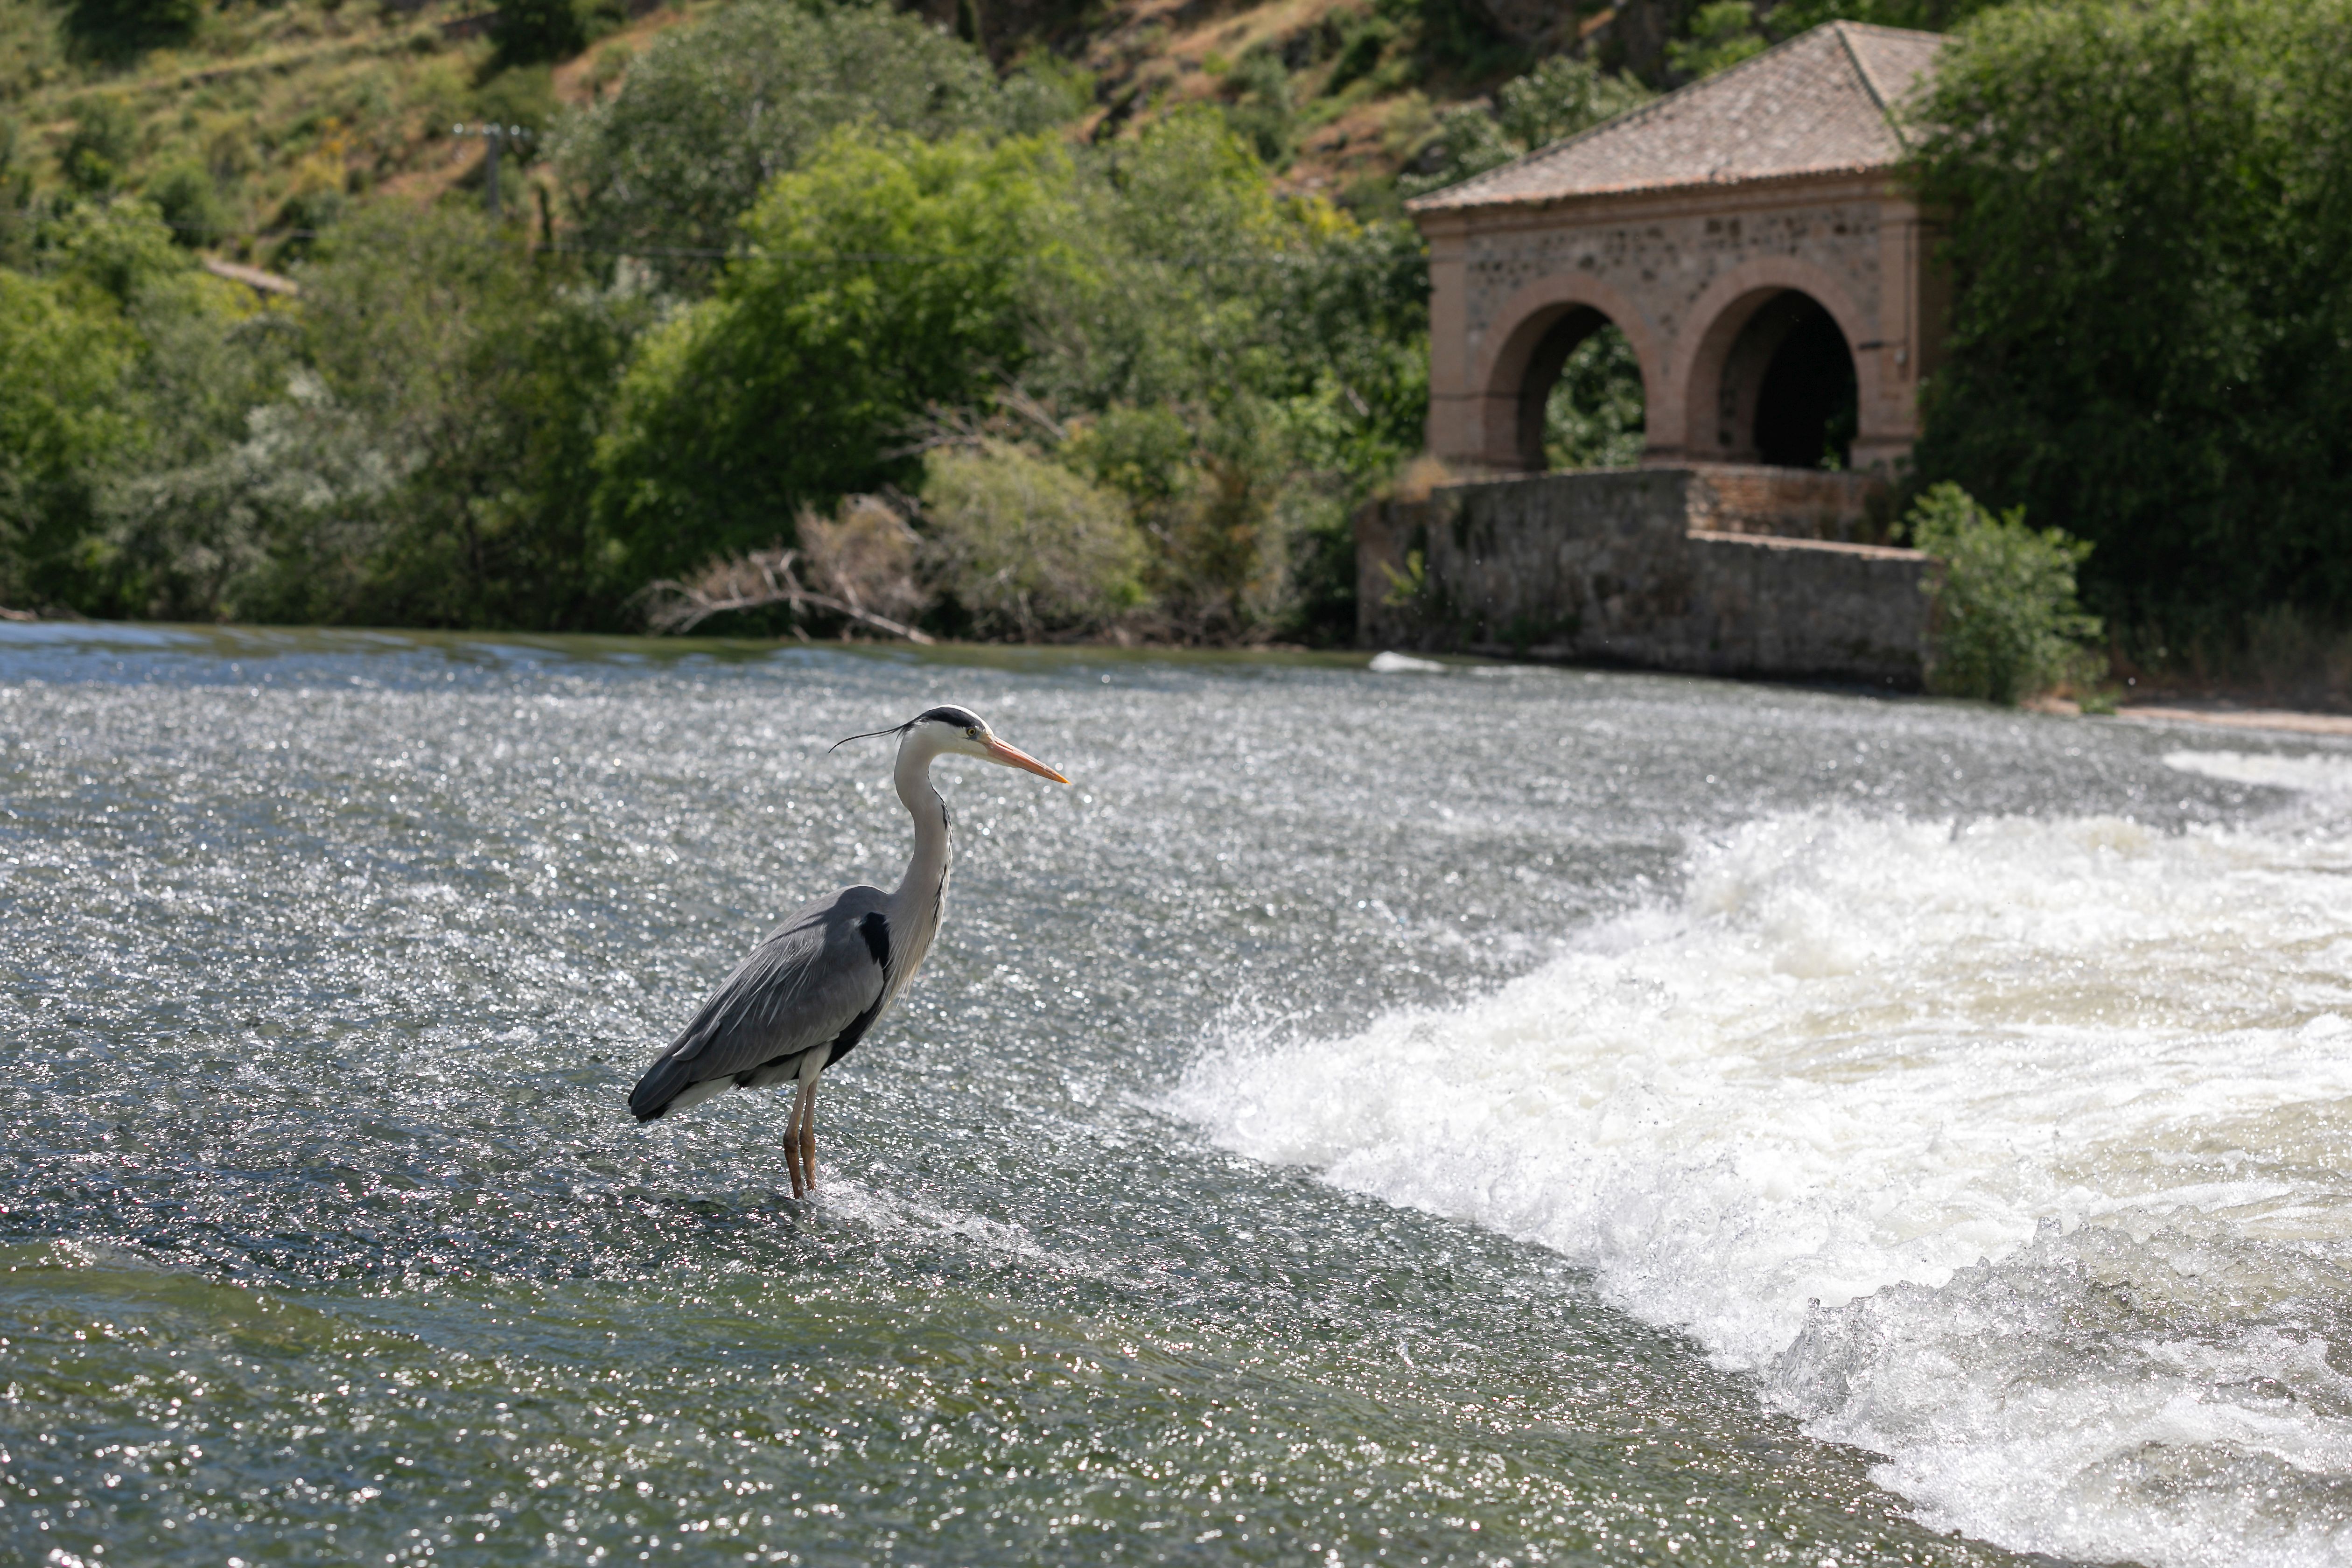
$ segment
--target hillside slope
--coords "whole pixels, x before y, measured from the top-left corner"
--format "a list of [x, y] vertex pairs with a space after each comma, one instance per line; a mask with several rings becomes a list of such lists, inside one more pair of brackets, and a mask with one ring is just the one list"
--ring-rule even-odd
[[[0, 177], [26, 188], [57, 184], [146, 194], [189, 240], [244, 260], [279, 261], [353, 201], [391, 195], [424, 199], [482, 182], [483, 143], [451, 128], [488, 119], [543, 132], [568, 105], [613, 90], [652, 36], [708, 14], [727, 0], [610, 0], [593, 17], [586, 47], [552, 63], [505, 66], [492, 35], [498, 14], [483, 0], [229, 0], [176, 37], [92, 38], [89, 8], [20, 0], [0, 14]], [[1291, 189], [1325, 193], [1370, 210], [1392, 210], [1397, 172], [1428, 153], [1447, 109], [1474, 100], [1546, 55], [1570, 47], [1655, 73], [1683, 0], [1640, 0], [1593, 11], [1475, 0], [1117, 0], [1079, 9], [1062, 0], [922, 0], [929, 19], [980, 42], [1000, 67], [1053, 70], [1089, 105], [1073, 132], [1098, 139], [1124, 134], [1178, 104], [1220, 102]]]

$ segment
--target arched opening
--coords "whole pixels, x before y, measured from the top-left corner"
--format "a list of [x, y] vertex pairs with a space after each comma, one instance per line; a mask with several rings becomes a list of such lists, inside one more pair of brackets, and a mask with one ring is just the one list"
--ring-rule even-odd
[[1645, 446], [1645, 408], [1641, 364], [1626, 335], [1597, 309], [1571, 305], [1542, 333], [1530, 354], [1520, 387], [1517, 445], [1521, 466], [1532, 471], [1637, 466]]
[[1791, 289], [1779, 292], [1756, 309], [1740, 332], [1727, 362], [1723, 385], [1727, 444], [1746, 447], [1742, 455], [1767, 465], [1803, 468], [1848, 468], [1858, 422], [1859, 398], [1854, 360], [1845, 337], [1829, 310], [1806, 294]]

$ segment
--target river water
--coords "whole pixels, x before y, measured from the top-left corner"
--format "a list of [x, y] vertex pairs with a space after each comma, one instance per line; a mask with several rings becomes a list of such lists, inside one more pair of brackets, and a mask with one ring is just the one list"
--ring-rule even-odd
[[[693, 645], [13, 626], [0, 641], [0, 1558], [37, 1563], [1995, 1563], [2018, 1552], [2171, 1567], [2342, 1563], [2352, 1546], [2352, 758], [2342, 746], [1665, 678], [1514, 668], [1376, 675], [1360, 659], [810, 650]], [[961, 851], [948, 927], [915, 989], [826, 1084], [818, 1202], [788, 1200], [781, 1099], [739, 1094], [644, 1129], [623, 1111], [635, 1071], [776, 913], [846, 880], [894, 881], [908, 837], [881, 743], [824, 748], [942, 700], [968, 703], [1076, 784], [944, 761]]]

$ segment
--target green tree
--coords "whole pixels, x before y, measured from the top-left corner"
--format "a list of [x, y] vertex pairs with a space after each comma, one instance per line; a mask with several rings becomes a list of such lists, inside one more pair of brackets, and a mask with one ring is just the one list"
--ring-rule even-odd
[[1682, 78], [1696, 79], [1711, 75], [1762, 52], [1768, 46], [1752, 5], [1746, 0], [1712, 0], [1694, 12], [1685, 24], [1684, 36], [1668, 45], [1667, 57], [1670, 68]]
[[101, 431], [104, 440], [47, 441], [48, 461], [25, 460], [46, 444], [18, 442], [8, 555], [16, 575], [47, 600], [94, 614], [145, 614], [158, 608], [143, 584], [152, 561], [125, 549], [119, 525], [130, 495], [152, 473], [195, 459], [236, 436], [250, 404], [274, 395], [283, 359], [245, 291], [199, 272], [148, 203], [119, 199], [71, 205], [43, 223], [37, 255], [47, 274], [37, 281], [13, 275], [23, 308], [45, 291], [57, 309], [41, 316], [19, 315], [25, 341], [0, 359], [16, 381], [0, 397], [22, 416], [60, 397], [71, 400], [75, 420], [40, 419], [33, 428]]
[[839, 495], [912, 480], [918, 471], [906, 432], [928, 406], [971, 404], [1029, 357], [1021, 303], [1033, 274], [1068, 267], [1069, 252], [1051, 237], [1048, 217], [1069, 200], [1076, 171], [1058, 141], [1013, 139], [991, 146], [970, 135], [930, 143], [910, 135], [844, 129], [828, 139], [801, 168], [775, 179], [744, 224], [750, 249], [729, 265], [713, 297], [677, 314], [655, 335], [625, 380], [617, 422], [600, 450], [597, 509], [609, 570], [628, 587], [788, 535], [800, 509], [829, 510]]
[[79, 51], [107, 60], [121, 60], [152, 48], [184, 43], [194, 36], [202, 22], [201, 0], [74, 0], [66, 14], [67, 27]]
[[1156, 547], [1147, 577], [1169, 636], [1337, 635], [1352, 626], [1352, 559], [1346, 509], [1421, 442], [1426, 403], [1426, 272], [1420, 237], [1407, 224], [1361, 224], [1320, 200], [1280, 198], [1248, 146], [1212, 112], [1172, 114], [1088, 166], [1066, 230], [1087, 266], [1043, 279], [1059, 291], [1030, 307], [1034, 351], [1023, 382], [1056, 407], [1081, 416], [1063, 457], [1127, 496]]
[[2095, 676], [2100, 663], [2089, 646], [2101, 633], [2101, 621], [2082, 612], [2077, 599], [2076, 571], [2094, 548], [2057, 529], [2032, 530], [2021, 508], [1998, 516], [1987, 511], [1958, 486], [1947, 482], [1925, 491], [1904, 520], [1911, 542], [1940, 563], [1935, 584], [1935, 649], [1929, 675], [1931, 688], [1942, 693], [2011, 704], [2070, 682], [2085, 684]]
[[577, 201], [583, 245], [635, 251], [672, 287], [698, 288], [717, 274], [722, 258], [741, 239], [738, 225], [770, 181], [793, 169], [837, 126], [853, 123], [929, 137], [1012, 129], [1016, 107], [977, 49], [932, 29], [918, 16], [859, 0], [821, 6], [787, 0], [740, 0], [697, 26], [667, 32], [633, 65], [619, 93], [581, 112], [562, 132], [556, 160]]
[[583, 50], [591, 40], [592, 16], [584, 14], [580, 0], [497, 0], [491, 29], [499, 62], [508, 66], [537, 64], [570, 58]]
[[1632, 77], [1604, 72], [1590, 61], [1558, 55], [1498, 88], [1490, 105], [1474, 103], [1454, 108], [1441, 117], [1439, 134], [1399, 182], [1408, 195], [1424, 194], [1461, 181], [1604, 121], [1647, 100], [1653, 94]]
[[2347, 0], [2093, 0], [2065, 6], [2014, 6], [1986, 12], [1963, 29], [1918, 117], [1921, 193], [1952, 216], [1947, 252], [1958, 289], [1948, 360], [1930, 381], [1918, 468], [2005, 506], [2021, 504], [2098, 543], [2085, 587], [2100, 608], [2129, 628], [2159, 624], [2176, 645], [2196, 636], [2225, 637], [2259, 606], [2292, 602], [2327, 622], [2352, 619], [2352, 321], [2342, 259], [2352, 245], [2352, 7]]
[[1547, 401], [1545, 439], [1546, 462], [1551, 468], [1568, 470], [1637, 465], [1644, 448], [1646, 425], [1643, 385], [1638, 360], [1622, 332], [1612, 324], [1591, 333], [1570, 353]]
[[114, 301], [67, 280], [39, 279], [0, 269], [0, 605], [69, 601], [78, 586], [81, 552], [94, 526], [96, 491], [107, 466], [134, 450], [141, 434], [125, 387], [136, 350], [135, 337]]
[[929, 573], [945, 587], [971, 632], [1033, 639], [1044, 634], [1094, 630], [1140, 601], [1145, 547], [1121, 498], [1062, 466], [1002, 441], [984, 441], [973, 447], [936, 451], [928, 459], [923, 492], [929, 532], [924, 552]]
[[163, 222], [171, 228], [175, 243], [194, 249], [220, 244], [230, 218], [209, 172], [199, 163], [183, 162], [166, 168], [145, 187], [145, 195], [154, 203]]
[[[589, 530], [595, 444], [604, 431], [622, 369], [652, 312], [643, 298], [607, 291], [492, 233], [485, 216], [468, 206], [418, 213], [376, 209], [346, 220], [303, 274], [305, 341], [324, 395], [312, 428], [364, 432], [373, 456], [320, 459], [364, 479], [353, 502], [279, 541], [275, 613], [305, 617], [386, 623], [577, 628], [607, 623], [615, 611], [594, 582]], [[306, 605], [300, 596], [313, 581], [332, 588]]]
[[1846, 19], [1880, 26], [1938, 32], [1953, 30], [1979, 14], [2011, 0], [1777, 0], [1765, 13], [1766, 26], [1774, 38], [1785, 38], [1832, 19]]
[[124, 182], [138, 148], [139, 123], [136, 111], [127, 99], [113, 93], [92, 93], [76, 100], [71, 109], [73, 129], [58, 151], [59, 172], [73, 191], [96, 196], [113, 191]]

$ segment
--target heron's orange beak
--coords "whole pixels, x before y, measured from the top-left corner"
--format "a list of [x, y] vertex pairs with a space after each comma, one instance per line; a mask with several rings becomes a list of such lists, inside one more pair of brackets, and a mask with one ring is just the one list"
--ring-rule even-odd
[[982, 743], [990, 760], [1031, 773], [1057, 783], [1069, 784], [1069, 780], [1059, 773], [1016, 749], [990, 735], [983, 738]]

